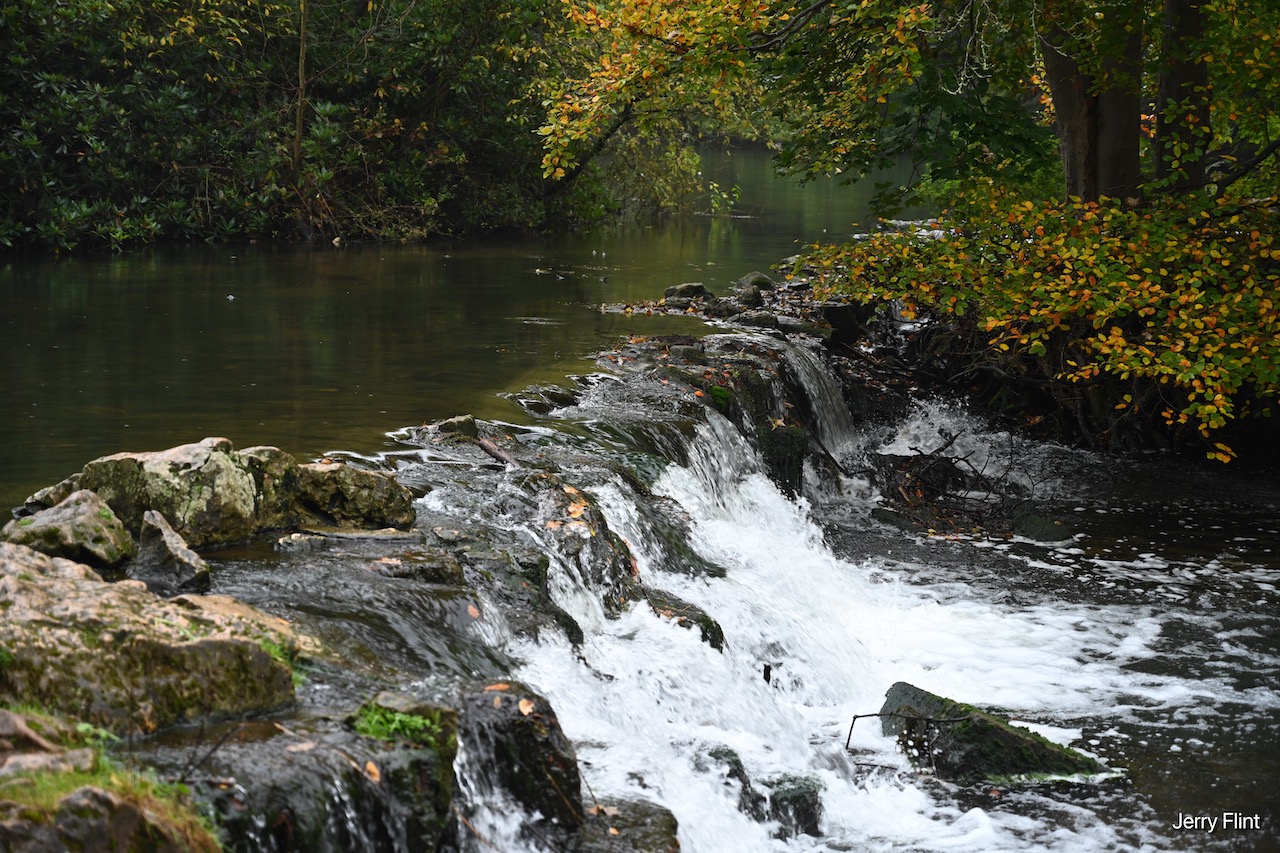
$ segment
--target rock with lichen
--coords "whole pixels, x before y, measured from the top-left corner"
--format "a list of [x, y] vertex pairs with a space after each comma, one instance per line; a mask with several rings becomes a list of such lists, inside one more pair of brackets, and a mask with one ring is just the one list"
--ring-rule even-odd
[[21, 545], [0, 542], [0, 651], [0, 703], [35, 703], [120, 734], [150, 732], [169, 725], [205, 718], [242, 715], [284, 705], [294, 699], [290, 660], [300, 644], [286, 622], [220, 596], [187, 596], [168, 601], [155, 596], [139, 581], [104, 582], [90, 567], [61, 558], [52, 558]]

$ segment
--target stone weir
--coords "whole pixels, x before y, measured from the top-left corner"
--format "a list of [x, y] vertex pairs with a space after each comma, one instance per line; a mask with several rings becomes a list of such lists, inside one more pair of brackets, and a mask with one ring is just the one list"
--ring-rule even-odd
[[[864, 382], [851, 393], [828, 368], [817, 339], [799, 329], [771, 328], [701, 338], [632, 338], [599, 357], [600, 370], [565, 387], [533, 387], [512, 396], [530, 414], [530, 426], [483, 422], [466, 415], [396, 433], [400, 448], [374, 458], [353, 455], [306, 464], [271, 446], [237, 450], [220, 437], [155, 453], [123, 453], [94, 460], [76, 474], [31, 496], [0, 533], [0, 704], [34, 706], [112, 737], [111, 756], [187, 786], [230, 848], [268, 851], [479, 850], [671, 851], [679, 848], [675, 817], [654, 801], [598, 799], [583, 782], [573, 746], [537, 685], [520, 682], [512, 639], [545, 636], [577, 647], [598, 626], [640, 606], [689, 631], [714, 650], [734, 642], [706, 612], [649, 582], [626, 540], [609, 528], [600, 494], [623, 495], [664, 569], [710, 580], [727, 573], [691, 547], [687, 517], [649, 490], [668, 464], [690, 464], [690, 438], [709, 426], [734, 433], [746, 465], [758, 465], [789, 495], [836, 486], [847, 466], [845, 429], [906, 404], [903, 390]], [[705, 758], [743, 791], [741, 811], [785, 836], [820, 832], [822, 786], [812, 779], [753, 780], [730, 752]], [[72, 838], [56, 807], [1, 806], [0, 839], [33, 838], [42, 826]], [[0, 752], [0, 774], [23, 751]], [[128, 849], [171, 849], [140, 842]]]

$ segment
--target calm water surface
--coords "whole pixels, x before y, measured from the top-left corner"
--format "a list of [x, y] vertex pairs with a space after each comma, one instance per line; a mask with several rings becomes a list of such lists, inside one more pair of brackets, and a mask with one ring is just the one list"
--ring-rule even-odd
[[146, 251], [111, 257], [5, 261], [0, 267], [0, 291], [8, 308], [1, 322], [0, 505], [12, 507], [36, 489], [65, 477], [94, 457], [124, 450], [155, 450], [219, 434], [241, 447], [268, 442], [304, 458], [343, 448], [367, 453], [381, 447], [389, 430], [467, 411], [489, 418], [519, 419], [520, 412], [498, 394], [588, 369], [591, 354], [625, 333], [652, 334], [699, 330], [698, 322], [602, 314], [600, 303], [656, 298], [669, 284], [700, 280], [719, 293], [752, 268], [765, 270], [804, 244], [867, 220], [867, 189], [820, 182], [803, 187], [774, 177], [768, 156], [758, 152], [742, 152], [707, 160], [721, 186], [741, 185], [743, 218], [688, 216], [651, 228], [618, 228], [556, 237], [416, 246], [356, 246], [310, 249], [286, 246], [189, 247]]

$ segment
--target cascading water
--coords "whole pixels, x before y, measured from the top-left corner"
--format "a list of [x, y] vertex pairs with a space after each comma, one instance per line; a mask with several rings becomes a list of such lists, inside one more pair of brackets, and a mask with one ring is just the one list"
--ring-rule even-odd
[[[531, 390], [518, 397], [538, 424], [484, 423], [479, 441], [416, 428], [395, 434], [402, 448], [368, 464], [391, 467], [420, 494], [417, 525], [430, 552], [371, 550], [353, 567], [351, 549], [241, 568], [233, 561], [219, 567], [219, 590], [279, 612], [347, 654], [350, 685], [322, 672], [305, 693], [303, 729], [341, 693], [348, 709], [370, 693], [362, 678], [449, 704], [462, 694], [539, 719], [542, 699], [502, 702], [507, 679], [545, 697], [576, 752], [584, 803], [558, 795], [533, 808], [504, 781], [494, 733], [461, 711], [450, 826], [440, 849], [521, 853], [624, 848], [578, 844], [572, 811], [600, 814], [631, 802], [674, 814], [685, 852], [882, 850], [1043, 851], [1267, 850], [1271, 832], [1186, 835], [1173, 828], [1180, 815], [1230, 811], [1276, 819], [1266, 792], [1212, 778], [1265, 779], [1280, 773], [1273, 735], [1280, 723], [1280, 695], [1276, 690], [1280, 526], [1274, 523], [1275, 487], [1257, 483], [1242, 501], [1187, 482], [1163, 482], [1140, 462], [1118, 467], [1077, 451], [1023, 444], [948, 404], [921, 403], [898, 424], [861, 427], [816, 404], [838, 395], [838, 383], [818, 354], [790, 342], [758, 336], [716, 336], [686, 365], [674, 365], [660, 341], [613, 355], [608, 376], [585, 377], [576, 389]], [[1117, 772], [1082, 780], [975, 786], [946, 783], [911, 764], [873, 718], [889, 687], [898, 681], [1004, 713], [1056, 741], [1093, 753]], [[876, 454], [894, 458], [937, 451], [1037, 494], [1036, 511], [1069, 523], [1038, 539], [905, 529], [875, 521], [883, 499], [871, 485], [819, 463], [835, 452], [843, 469], [871, 472]], [[811, 454], [801, 499], [788, 496], [760, 446], [779, 424], [784, 384], [799, 385], [825, 447]], [[389, 580], [381, 572], [388, 560], [401, 574], [416, 563], [461, 565], [467, 586]], [[766, 414], [748, 419], [734, 396], [753, 395]], [[1154, 510], [1141, 527], [1127, 517], [1129, 499]], [[360, 742], [344, 731], [335, 761], [344, 763]], [[752, 364], [776, 386], [763, 393], [747, 374]], [[370, 835], [360, 850], [383, 850]]]
[[[509, 651], [524, 662], [518, 676], [546, 691], [577, 748], [585, 779], [595, 795], [656, 801], [677, 815], [683, 849], [690, 851], [753, 850], [1148, 850], [1182, 846], [1158, 812], [1160, 794], [1134, 795], [1125, 776], [976, 793], [951, 787], [915, 772], [873, 720], [854, 727], [848, 752], [844, 744], [853, 715], [877, 711], [889, 685], [903, 679], [935, 692], [1012, 713], [1036, 731], [1124, 765], [1166, 727], [1150, 721], [1183, 706], [1203, 706], [1224, 685], [1148, 664], [1166, 654], [1170, 617], [1133, 595], [1105, 603], [1056, 596], [1056, 588], [1015, 583], [993, 594], [993, 574], [1052, 554], [1065, 564], [1072, 544], [947, 542], [950, 576], [939, 582], [937, 540], [889, 533], [895, 543], [874, 558], [844, 559], [829, 544], [808, 503], [786, 498], [770, 480], [754, 450], [728, 421], [711, 410], [685, 452], [686, 463], [667, 466], [646, 498], [618, 479], [593, 488], [611, 528], [629, 543], [643, 581], [704, 609], [724, 630], [725, 648], [719, 652], [651, 609], [638, 606], [604, 621], [589, 589], [562, 587], [558, 603], [592, 629], [578, 649], [559, 639], [516, 640]], [[918, 409], [884, 445], [886, 452], [918, 451], [931, 431], [935, 448], [956, 433], [967, 433], [951, 452], [983, 463], [1009, 452], [1007, 434], [975, 435], [973, 420], [956, 407], [933, 405]], [[726, 568], [723, 578], [670, 569], [668, 544], [646, 523], [636, 501], [672, 501], [688, 520], [688, 543], [708, 563]], [[821, 815], [805, 826], [774, 805], [800, 782], [821, 793]], [[829, 398], [833, 378], [813, 381], [821, 363], [792, 348], [787, 361], [813, 400]], [[1232, 698], [1249, 704], [1255, 723], [1275, 722], [1276, 692], [1259, 688]], [[852, 429], [847, 418], [819, 414], [819, 429], [831, 442]], [[1215, 840], [1200, 837], [1186, 849], [1209, 849]], [[992, 551], [1009, 563], [993, 568]]]

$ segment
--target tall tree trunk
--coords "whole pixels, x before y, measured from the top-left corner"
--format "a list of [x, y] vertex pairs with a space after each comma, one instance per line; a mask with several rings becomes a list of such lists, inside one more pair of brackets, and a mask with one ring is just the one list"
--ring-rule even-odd
[[1088, 200], [1097, 200], [1098, 192], [1097, 106], [1095, 97], [1091, 94], [1092, 80], [1082, 69], [1077, 59], [1062, 47], [1065, 41], [1057, 27], [1043, 41], [1046, 79], [1053, 104], [1064, 169], [1066, 194]]
[[1098, 78], [1087, 72], [1061, 27], [1053, 26], [1041, 39], [1048, 87], [1053, 100], [1068, 195], [1092, 202], [1103, 196], [1123, 198], [1135, 196], [1142, 177], [1140, 164], [1142, 31], [1139, 4], [1131, 4], [1126, 15], [1116, 19], [1114, 25], [1124, 27], [1129, 33], [1110, 53], [1097, 58]]
[[1140, 151], [1142, 102], [1141, 86], [1143, 37], [1140, 10], [1131, 8], [1131, 19], [1125, 23], [1129, 31], [1121, 53], [1107, 58], [1104, 63], [1105, 87], [1097, 96], [1097, 112], [1098, 189], [1099, 195], [1122, 199], [1136, 197], [1142, 180]]
[[1164, 29], [1161, 48], [1161, 70], [1156, 114], [1155, 171], [1157, 180], [1167, 181], [1170, 192], [1195, 191], [1205, 183], [1205, 163], [1210, 127], [1208, 66], [1201, 58], [1204, 23], [1200, 0], [1164, 0]]

